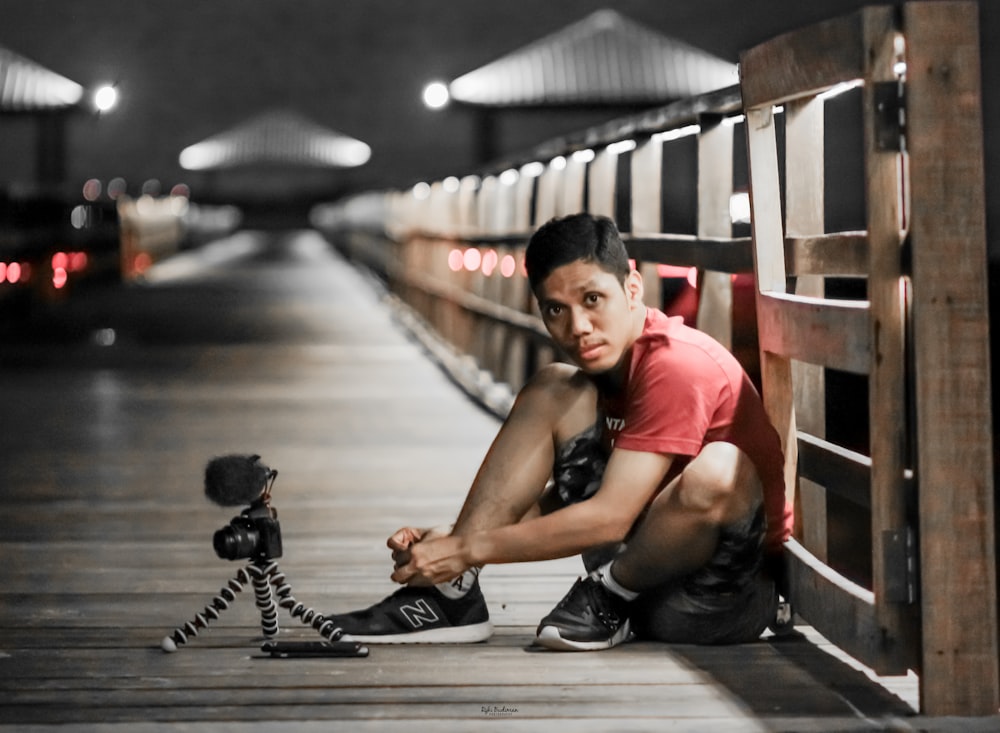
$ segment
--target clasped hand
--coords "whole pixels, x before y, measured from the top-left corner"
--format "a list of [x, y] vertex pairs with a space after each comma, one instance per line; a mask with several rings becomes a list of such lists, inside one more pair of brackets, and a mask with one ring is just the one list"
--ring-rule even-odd
[[469, 560], [467, 544], [463, 538], [451, 535], [449, 527], [426, 529], [403, 527], [387, 539], [387, 545], [392, 551], [394, 570], [391, 577], [397, 583], [409, 585], [432, 585], [453, 579], [473, 565]]

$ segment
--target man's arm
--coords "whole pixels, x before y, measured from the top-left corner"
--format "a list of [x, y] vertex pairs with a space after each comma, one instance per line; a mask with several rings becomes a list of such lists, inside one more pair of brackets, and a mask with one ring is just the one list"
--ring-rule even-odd
[[484, 564], [546, 560], [574, 555], [592, 547], [623, 540], [659, 488], [672, 462], [672, 456], [645, 452], [614, 450], [610, 458], [600, 488], [590, 499], [567, 506], [555, 512], [514, 525], [474, 534], [468, 539], [472, 564]]
[[622, 540], [660, 487], [673, 459], [670, 455], [616, 449], [612, 452], [599, 490], [590, 498], [543, 516], [539, 516], [508, 526], [419, 542], [410, 548], [410, 562], [393, 573], [393, 579], [400, 583], [425, 582], [437, 583], [453, 578], [469, 567], [495, 563], [538, 561], [570, 556], [592, 547]]

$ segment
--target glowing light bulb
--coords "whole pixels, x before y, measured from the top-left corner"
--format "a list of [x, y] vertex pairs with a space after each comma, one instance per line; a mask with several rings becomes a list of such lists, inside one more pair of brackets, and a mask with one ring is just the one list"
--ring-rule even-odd
[[118, 93], [116, 88], [111, 85], [104, 85], [96, 90], [93, 96], [93, 100], [96, 108], [101, 112], [106, 112], [115, 107], [118, 101]]
[[428, 84], [424, 87], [423, 94], [423, 100], [425, 105], [431, 109], [440, 109], [446, 106], [450, 99], [450, 94], [447, 85], [442, 82], [436, 81]]

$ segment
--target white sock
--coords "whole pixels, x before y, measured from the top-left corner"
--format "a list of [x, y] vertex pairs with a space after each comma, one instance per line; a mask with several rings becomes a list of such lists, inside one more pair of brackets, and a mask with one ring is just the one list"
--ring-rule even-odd
[[445, 597], [454, 600], [459, 599], [464, 597], [474, 584], [480, 571], [479, 567], [472, 567], [467, 570], [452, 580], [440, 583], [435, 586]]
[[609, 561], [595, 571], [596, 576], [601, 583], [613, 593], [627, 601], [632, 601], [640, 594], [636, 591], [632, 591], [619, 584], [614, 578], [611, 570], [613, 561]]

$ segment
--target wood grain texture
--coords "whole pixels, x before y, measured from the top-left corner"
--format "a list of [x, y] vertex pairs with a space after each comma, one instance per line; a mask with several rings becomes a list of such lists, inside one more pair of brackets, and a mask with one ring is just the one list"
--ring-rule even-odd
[[[101, 728], [125, 722], [131, 730], [190, 728], [282, 730], [538, 730], [565, 721], [579, 731], [675, 729], [689, 731], [829, 730], [912, 716], [917, 681], [907, 677], [878, 679], [803, 625], [795, 637], [721, 649], [637, 643], [594, 654], [552, 654], [531, 648], [535, 625], [563, 595], [583, 567], [577, 559], [485, 569], [482, 583], [498, 633], [482, 645], [375, 647], [367, 659], [271, 660], [260, 655], [259, 616], [247, 591], [208, 629], [172, 656], [159, 651], [159, 639], [203, 607], [240, 565], [216, 558], [210, 538], [238, 509], [215, 507], [202, 497], [202, 468], [211, 455], [255, 450], [280, 473], [273, 493], [286, 542], [280, 563], [297, 599], [317, 609], [342, 611], [367, 605], [393, 590], [384, 538], [403, 523], [437, 523], [451, 520], [498, 424], [453, 385], [400, 327], [366, 281], [308, 234], [270, 241], [260, 234], [249, 257], [202, 264], [189, 275], [79, 299], [63, 321], [84, 335], [97, 324], [117, 329], [118, 345], [110, 350], [80, 341], [9, 346], [0, 365], [0, 394], [10, 428], [0, 433], [6, 473], [0, 489], [6, 513], [0, 553], [0, 730], [23, 731], [46, 723]], [[282, 611], [278, 618], [283, 638], [317, 638]]]
[[907, 4], [904, 15], [907, 32], [907, 138], [911, 159], [911, 236], [913, 240], [913, 326], [916, 342], [915, 369], [918, 409], [917, 429], [922, 565], [925, 690], [928, 709], [942, 712], [997, 710], [1000, 695], [998, 678], [993, 459], [990, 408], [990, 385], [982, 121], [977, 4], [947, 2]]

